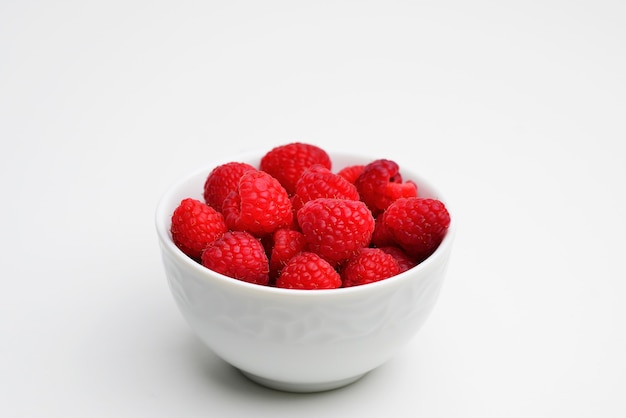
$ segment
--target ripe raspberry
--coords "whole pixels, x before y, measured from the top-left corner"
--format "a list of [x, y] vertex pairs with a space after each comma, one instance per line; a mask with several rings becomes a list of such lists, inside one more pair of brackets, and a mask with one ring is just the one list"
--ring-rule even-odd
[[381, 247], [392, 246], [397, 245], [395, 241], [389, 230], [383, 222], [383, 218], [384, 212], [376, 216], [375, 223], [375, 228], [372, 237], [370, 245], [376, 247]]
[[222, 205], [224, 200], [230, 192], [237, 190], [238, 184], [241, 177], [245, 172], [253, 170], [256, 171], [256, 168], [249, 164], [240, 162], [230, 162], [216, 167], [208, 175], [204, 185], [204, 191], [203, 195], [206, 203], [216, 209], [217, 211], [222, 212]]
[[417, 265], [417, 261], [406, 254], [401, 248], [394, 246], [387, 246], [385, 247], [380, 247], [381, 250], [388, 254], [392, 255], [396, 260], [398, 264], [400, 269], [400, 273], [410, 269]]
[[292, 257], [304, 250], [305, 246], [305, 242], [303, 234], [300, 231], [282, 228], [275, 231], [272, 236], [272, 241], [269, 245], [270, 249], [266, 251], [269, 255], [270, 268], [270, 279], [276, 278], [281, 270]]
[[199, 200], [188, 198], [182, 200], [178, 207], [174, 211], [171, 220], [171, 225], [170, 229], [173, 241], [178, 248], [194, 260], [198, 261], [204, 248], [227, 231], [227, 227], [223, 215]]
[[241, 231], [228, 231], [220, 238], [211, 243], [202, 254], [201, 261], [204, 266], [214, 271], [233, 278], [247, 282], [263, 285], [267, 285], [269, 280], [269, 262], [263, 247], [260, 241], [249, 233]]
[[337, 174], [341, 176], [350, 182], [350, 183], [354, 184], [364, 169], [365, 165], [353, 165], [342, 168]]
[[341, 287], [342, 283], [340, 275], [336, 271], [329, 263], [315, 253], [309, 252], [302, 252], [291, 258], [282, 270], [276, 282], [276, 287], [294, 289], [302, 289], [306, 290], [317, 289], [331, 289]]
[[331, 170], [331, 160], [328, 154], [322, 149], [314, 145], [298, 142], [294, 142], [274, 148], [264, 155], [260, 162], [260, 169], [268, 173], [274, 177], [280, 182], [290, 195], [295, 194], [296, 183], [304, 171], [313, 164], [319, 164]]
[[337, 198], [353, 200], [359, 200], [359, 195], [355, 186], [342, 177], [333, 173], [325, 167], [319, 164], [315, 164], [305, 170], [296, 184], [296, 190], [292, 200], [295, 213], [302, 207], [304, 203], [317, 198]]
[[361, 198], [367, 205], [373, 213], [376, 216], [382, 212], [395, 200], [401, 197], [417, 197], [417, 185], [411, 181], [402, 182], [402, 178], [398, 164], [393, 161], [384, 159], [380, 159], [367, 164], [360, 175], [355, 182], [356, 186]]
[[443, 203], [436, 199], [413, 197], [415, 198], [399, 198], [388, 207], [383, 216], [383, 222], [394, 239], [407, 254], [420, 262], [432, 254], [444, 237], [450, 223], [450, 216], [447, 209]]
[[293, 221], [293, 215], [291, 203], [287, 193], [277, 180], [267, 173], [257, 170], [244, 172], [239, 182], [238, 190], [229, 194], [224, 201], [222, 208], [226, 223], [230, 229], [249, 232], [258, 237], [268, 234], [279, 228], [289, 226]]
[[366, 284], [382, 280], [399, 274], [400, 268], [395, 258], [391, 255], [378, 248], [362, 248], [344, 264], [341, 270], [341, 275], [344, 287], [348, 287]]
[[363, 202], [353, 200], [326, 198], [318, 198], [308, 202], [297, 212], [297, 219], [306, 241], [308, 250], [316, 253], [326, 260], [332, 265], [335, 266], [351, 257], [361, 248], [369, 245], [375, 225], [375, 221], [370, 211]]

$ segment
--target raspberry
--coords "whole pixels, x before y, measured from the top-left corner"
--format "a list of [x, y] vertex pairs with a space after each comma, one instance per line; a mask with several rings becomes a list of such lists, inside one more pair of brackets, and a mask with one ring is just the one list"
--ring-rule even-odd
[[171, 220], [171, 225], [170, 229], [173, 241], [178, 248], [194, 260], [199, 260], [202, 252], [207, 245], [225, 233], [227, 229], [223, 215], [199, 200], [187, 198], [182, 200], [178, 207], [174, 211]]
[[316, 164], [305, 170], [296, 184], [296, 190], [292, 202], [296, 213], [302, 206], [305, 202], [318, 198], [338, 198], [354, 200], [359, 200], [359, 195], [355, 186], [344, 178], [332, 172], [322, 165]]
[[341, 270], [341, 275], [344, 287], [349, 287], [371, 283], [385, 279], [396, 275], [400, 272], [400, 268], [395, 258], [391, 255], [378, 248], [362, 248], [344, 264]]
[[256, 284], [267, 285], [269, 280], [269, 263], [264, 248], [259, 240], [247, 232], [239, 231], [228, 231], [220, 238], [209, 244], [202, 254], [201, 261], [204, 266], [218, 273], [243, 281]]
[[353, 200], [326, 198], [318, 198], [308, 202], [297, 212], [297, 219], [307, 244], [307, 249], [318, 254], [334, 266], [348, 259], [361, 248], [369, 245], [375, 225], [375, 221], [370, 211], [363, 202]]
[[371, 246], [377, 247], [381, 247], [392, 246], [396, 245], [395, 241], [390, 231], [383, 222], [383, 218], [384, 212], [378, 215], [375, 220], [375, 228], [373, 233], [371, 242]]
[[307, 290], [316, 289], [331, 289], [341, 287], [342, 283], [339, 273], [326, 261], [317, 254], [310, 252], [302, 252], [291, 258], [282, 270], [276, 282], [276, 287], [294, 289], [303, 289]]
[[231, 191], [236, 191], [240, 178], [245, 172], [253, 170], [256, 171], [256, 168], [249, 164], [238, 162], [231, 162], [215, 167], [208, 175], [204, 185], [204, 198], [206, 203], [220, 212], [222, 211], [222, 205], [224, 200]]
[[364, 167], [362, 172], [355, 182], [356, 186], [361, 198], [373, 212], [375, 216], [381, 213], [395, 200], [401, 197], [417, 197], [417, 185], [411, 181], [402, 182], [402, 178], [398, 164], [393, 161], [385, 159], [379, 159], [368, 164]]
[[342, 168], [337, 174], [341, 176], [350, 182], [350, 183], [354, 184], [364, 169], [365, 165], [353, 165]]
[[272, 236], [272, 241], [268, 250], [270, 266], [270, 279], [277, 277], [280, 271], [292, 257], [304, 250], [305, 244], [304, 236], [300, 231], [282, 228], [275, 231]]
[[267, 173], [255, 170], [245, 172], [241, 177], [237, 191], [231, 192], [225, 199], [222, 207], [226, 223], [230, 229], [249, 232], [258, 237], [268, 234], [281, 227], [289, 226], [293, 221], [293, 215], [291, 203], [287, 193], [277, 180]]
[[436, 199], [412, 197], [414, 198], [399, 198], [388, 207], [383, 216], [383, 223], [393, 238], [408, 255], [415, 258], [418, 262], [423, 260], [433, 253], [444, 237], [450, 223], [450, 216], [448, 210], [442, 202]]
[[417, 261], [406, 254], [403, 250], [398, 247], [394, 246], [388, 246], [384, 247], [380, 247], [380, 250], [384, 251], [384, 252], [393, 256], [397, 262], [400, 269], [400, 273], [404, 272], [404, 271], [408, 270], [417, 265]]
[[324, 149], [310, 144], [294, 142], [273, 148], [262, 157], [258, 168], [248, 163], [234, 161], [217, 166], [206, 177], [203, 193], [204, 202], [190, 198], [184, 199], [172, 213], [171, 236], [176, 246], [188, 256], [211, 270], [243, 281], [272, 286], [306, 289], [349, 287], [386, 279], [414, 267], [433, 253], [440, 244], [450, 224], [450, 215], [442, 201], [417, 197], [417, 185], [411, 180], [404, 182], [397, 162], [380, 158], [367, 164], [347, 165], [336, 173], [331, 172], [331, 159]]
[[297, 142], [275, 147], [263, 156], [260, 162], [260, 169], [268, 173], [274, 177], [280, 182], [290, 195], [295, 194], [296, 184], [305, 169], [314, 164], [319, 164], [331, 170], [331, 161], [329, 155], [322, 149], [314, 145]]

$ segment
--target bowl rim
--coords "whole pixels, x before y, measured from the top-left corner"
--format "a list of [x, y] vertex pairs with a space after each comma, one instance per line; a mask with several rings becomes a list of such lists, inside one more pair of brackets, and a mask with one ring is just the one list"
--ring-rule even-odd
[[[247, 151], [211, 161], [188, 172], [169, 185], [161, 195], [158, 200], [154, 216], [155, 225], [162, 251], [166, 251], [174, 258], [196, 273], [205, 280], [212, 281], [217, 281], [222, 285], [240, 289], [243, 291], [256, 292], [260, 295], [277, 296], [285, 295], [289, 297], [308, 298], [322, 297], [327, 298], [345, 296], [357, 296], [363, 293], [368, 293], [382, 287], [398, 285], [404, 281], [411, 280], [422, 271], [428, 271], [442, 257], [449, 253], [456, 234], [456, 218], [449, 206], [449, 202], [442, 195], [439, 190], [423, 177], [416, 174], [410, 169], [400, 167], [403, 178], [412, 180], [432, 190], [439, 200], [443, 201], [451, 215], [451, 221], [445, 236], [434, 253], [416, 266], [395, 276], [368, 284], [344, 288], [328, 289], [288, 289], [261, 285], [238, 280], [208, 269], [186, 255], [175, 245], [172, 239], [169, 227], [171, 220], [171, 214], [168, 208], [172, 205], [176, 193], [187, 183], [201, 175], [208, 175], [211, 170], [221, 164], [233, 161], [240, 161], [247, 162], [259, 160], [266, 151]], [[355, 152], [344, 152], [325, 149], [333, 161], [339, 158], [364, 161], [378, 159], [366, 154]], [[333, 173], [342, 167], [333, 167]]]

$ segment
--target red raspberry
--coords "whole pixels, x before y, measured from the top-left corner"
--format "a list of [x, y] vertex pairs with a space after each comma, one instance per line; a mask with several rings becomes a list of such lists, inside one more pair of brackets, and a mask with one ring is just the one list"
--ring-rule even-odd
[[388, 207], [383, 216], [383, 222], [394, 239], [407, 254], [420, 262], [432, 254], [443, 239], [450, 223], [450, 216], [447, 209], [443, 203], [436, 199], [413, 197], [415, 198], [399, 198]]
[[338, 175], [333, 173], [327, 168], [319, 164], [315, 164], [305, 170], [296, 184], [296, 190], [292, 202], [296, 213], [304, 203], [317, 198], [337, 198], [355, 200], [359, 200], [359, 195], [355, 186], [344, 178]]
[[417, 265], [417, 261], [406, 254], [401, 248], [394, 246], [387, 246], [385, 247], [380, 247], [381, 250], [388, 254], [392, 255], [396, 260], [398, 264], [400, 269], [400, 273], [410, 269]]
[[417, 185], [411, 181], [402, 182], [402, 178], [398, 164], [393, 161], [384, 159], [380, 159], [367, 164], [360, 175], [355, 182], [356, 186], [361, 198], [373, 212], [375, 216], [384, 211], [389, 205], [393, 201], [401, 197], [417, 197]]
[[309, 252], [301, 252], [290, 259], [281, 272], [277, 279], [276, 286], [282, 288], [311, 290], [312, 289], [331, 289], [341, 287], [342, 283], [339, 273], [326, 261], [315, 253]]
[[342, 168], [337, 174], [341, 176], [350, 182], [350, 183], [354, 184], [364, 169], [365, 165], [353, 165]]
[[187, 255], [197, 261], [199, 260], [202, 252], [208, 244], [224, 234], [228, 230], [222, 214], [199, 200], [188, 198], [182, 200], [178, 207], [174, 211], [171, 220], [171, 225], [170, 229], [173, 241], [177, 247]]
[[292, 206], [288, 194], [278, 181], [266, 172], [254, 170], [245, 172], [240, 179], [237, 191], [229, 194], [225, 199], [222, 207], [226, 223], [230, 229], [249, 232], [258, 237], [271, 233], [279, 228], [289, 226], [293, 221]]
[[267, 285], [269, 280], [269, 263], [264, 249], [260, 241], [249, 233], [241, 231], [228, 231], [220, 238], [211, 243], [202, 254], [201, 261], [204, 266], [216, 272], [243, 281], [263, 285]]
[[292, 257], [304, 250], [305, 246], [305, 242], [303, 234], [300, 231], [282, 228], [277, 230], [273, 233], [269, 251], [270, 273], [270, 279], [277, 277], [280, 271]]
[[383, 218], [384, 212], [376, 216], [375, 223], [375, 227], [370, 245], [376, 247], [381, 247], [392, 246], [397, 245], [390, 231], [383, 222]]
[[362, 248], [344, 264], [341, 270], [341, 275], [344, 287], [348, 287], [366, 284], [382, 280], [399, 274], [400, 268], [395, 258], [391, 255], [378, 248]]
[[204, 198], [206, 203], [214, 208], [221, 213], [223, 202], [230, 192], [237, 190], [238, 184], [241, 177], [245, 172], [253, 170], [256, 171], [256, 168], [249, 164], [240, 162], [231, 162], [215, 167], [208, 175], [204, 185]]
[[331, 170], [331, 160], [328, 154], [322, 149], [314, 145], [297, 142], [275, 147], [263, 156], [260, 162], [260, 169], [268, 173], [274, 177], [280, 182], [290, 195], [295, 194], [296, 184], [305, 169], [314, 164], [319, 164]]
[[375, 225], [375, 221], [370, 211], [363, 202], [353, 200], [326, 198], [318, 198], [308, 202], [297, 212], [297, 219], [306, 241], [308, 250], [316, 253], [334, 266], [348, 259], [361, 248], [369, 245]]

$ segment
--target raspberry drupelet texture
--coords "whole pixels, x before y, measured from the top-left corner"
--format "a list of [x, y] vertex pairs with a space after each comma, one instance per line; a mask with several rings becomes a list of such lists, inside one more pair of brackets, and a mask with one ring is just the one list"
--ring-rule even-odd
[[229, 162], [215, 167], [208, 175], [204, 185], [204, 191], [203, 196], [206, 203], [218, 211], [222, 213], [222, 205], [224, 200], [230, 192], [237, 191], [239, 181], [244, 173], [248, 171], [256, 171], [256, 168], [249, 164], [240, 162]]
[[397, 244], [410, 256], [414, 258], [419, 262], [425, 259], [434, 252], [441, 242], [450, 224], [450, 216], [446, 207], [442, 202], [436, 199], [414, 197], [416, 198], [400, 198], [393, 202], [383, 214], [383, 223]]
[[171, 225], [170, 230], [173, 241], [178, 248], [191, 258], [197, 261], [199, 260], [202, 252], [206, 247], [210, 243], [221, 236], [228, 230], [223, 215], [199, 200], [188, 198], [182, 200], [178, 207], [174, 211], [171, 220]]
[[307, 249], [319, 255], [331, 264], [335, 266], [351, 257], [361, 248], [369, 245], [375, 225], [375, 221], [370, 211], [363, 202], [353, 200], [326, 198], [319, 198], [307, 202], [297, 213], [298, 222], [307, 243]]
[[275, 231], [271, 237], [271, 242], [268, 249], [265, 251], [269, 254], [270, 268], [270, 280], [276, 279], [281, 270], [292, 257], [304, 250], [306, 242], [303, 235], [300, 231], [284, 228], [282, 228]]
[[354, 184], [363, 171], [365, 165], [358, 164], [356, 165], [346, 166], [340, 170], [337, 174], [341, 176], [351, 183]]
[[268, 173], [277, 179], [287, 191], [291, 195], [295, 193], [296, 183], [304, 171], [311, 166], [315, 164], [319, 164], [331, 170], [331, 161], [330, 157], [325, 150], [317, 146], [311, 144], [295, 142], [275, 147], [263, 156], [260, 162], [260, 169]]
[[399, 274], [400, 268], [395, 258], [391, 255], [378, 248], [362, 248], [342, 266], [340, 272], [344, 288], [376, 282]]
[[356, 186], [361, 198], [367, 205], [376, 217], [381, 213], [395, 200], [401, 197], [417, 197], [417, 185], [411, 181], [403, 182], [403, 180], [397, 163], [393, 161], [385, 159], [380, 159], [371, 162], [364, 167], [362, 172], [355, 182]]
[[209, 244], [203, 253], [201, 259], [202, 265], [216, 272], [243, 281], [263, 285], [267, 285], [269, 281], [269, 262], [263, 246], [259, 240], [247, 232], [241, 231], [228, 231], [221, 237]]
[[269, 174], [262, 171], [247, 171], [242, 175], [238, 185], [238, 190], [229, 194], [222, 205], [224, 215], [227, 226], [233, 230], [246, 231], [258, 237], [271, 233], [279, 228], [290, 226], [293, 221], [293, 213], [290, 198], [285, 190], [276, 179]]
[[384, 212], [376, 216], [375, 223], [375, 228], [373, 233], [371, 242], [371, 246], [378, 247], [395, 246], [396, 244], [394, 239], [390, 231], [383, 222], [383, 218]]
[[304, 171], [296, 184], [296, 190], [292, 200], [295, 213], [302, 207], [304, 203], [317, 198], [337, 198], [353, 200], [359, 200], [359, 195], [355, 185], [349, 182], [345, 178], [333, 173], [327, 168], [319, 164], [315, 164]]
[[410, 269], [417, 265], [417, 261], [413, 258], [408, 255], [400, 248], [396, 246], [386, 246], [381, 248], [379, 249], [394, 257], [396, 260], [400, 269], [399, 273], [401, 273]]
[[281, 271], [275, 286], [281, 288], [311, 290], [316, 289], [332, 289], [341, 287], [342, 283], [339, 273], [325, 260], [315, 253], [305, 251], [298, 254], [290, 259]]

